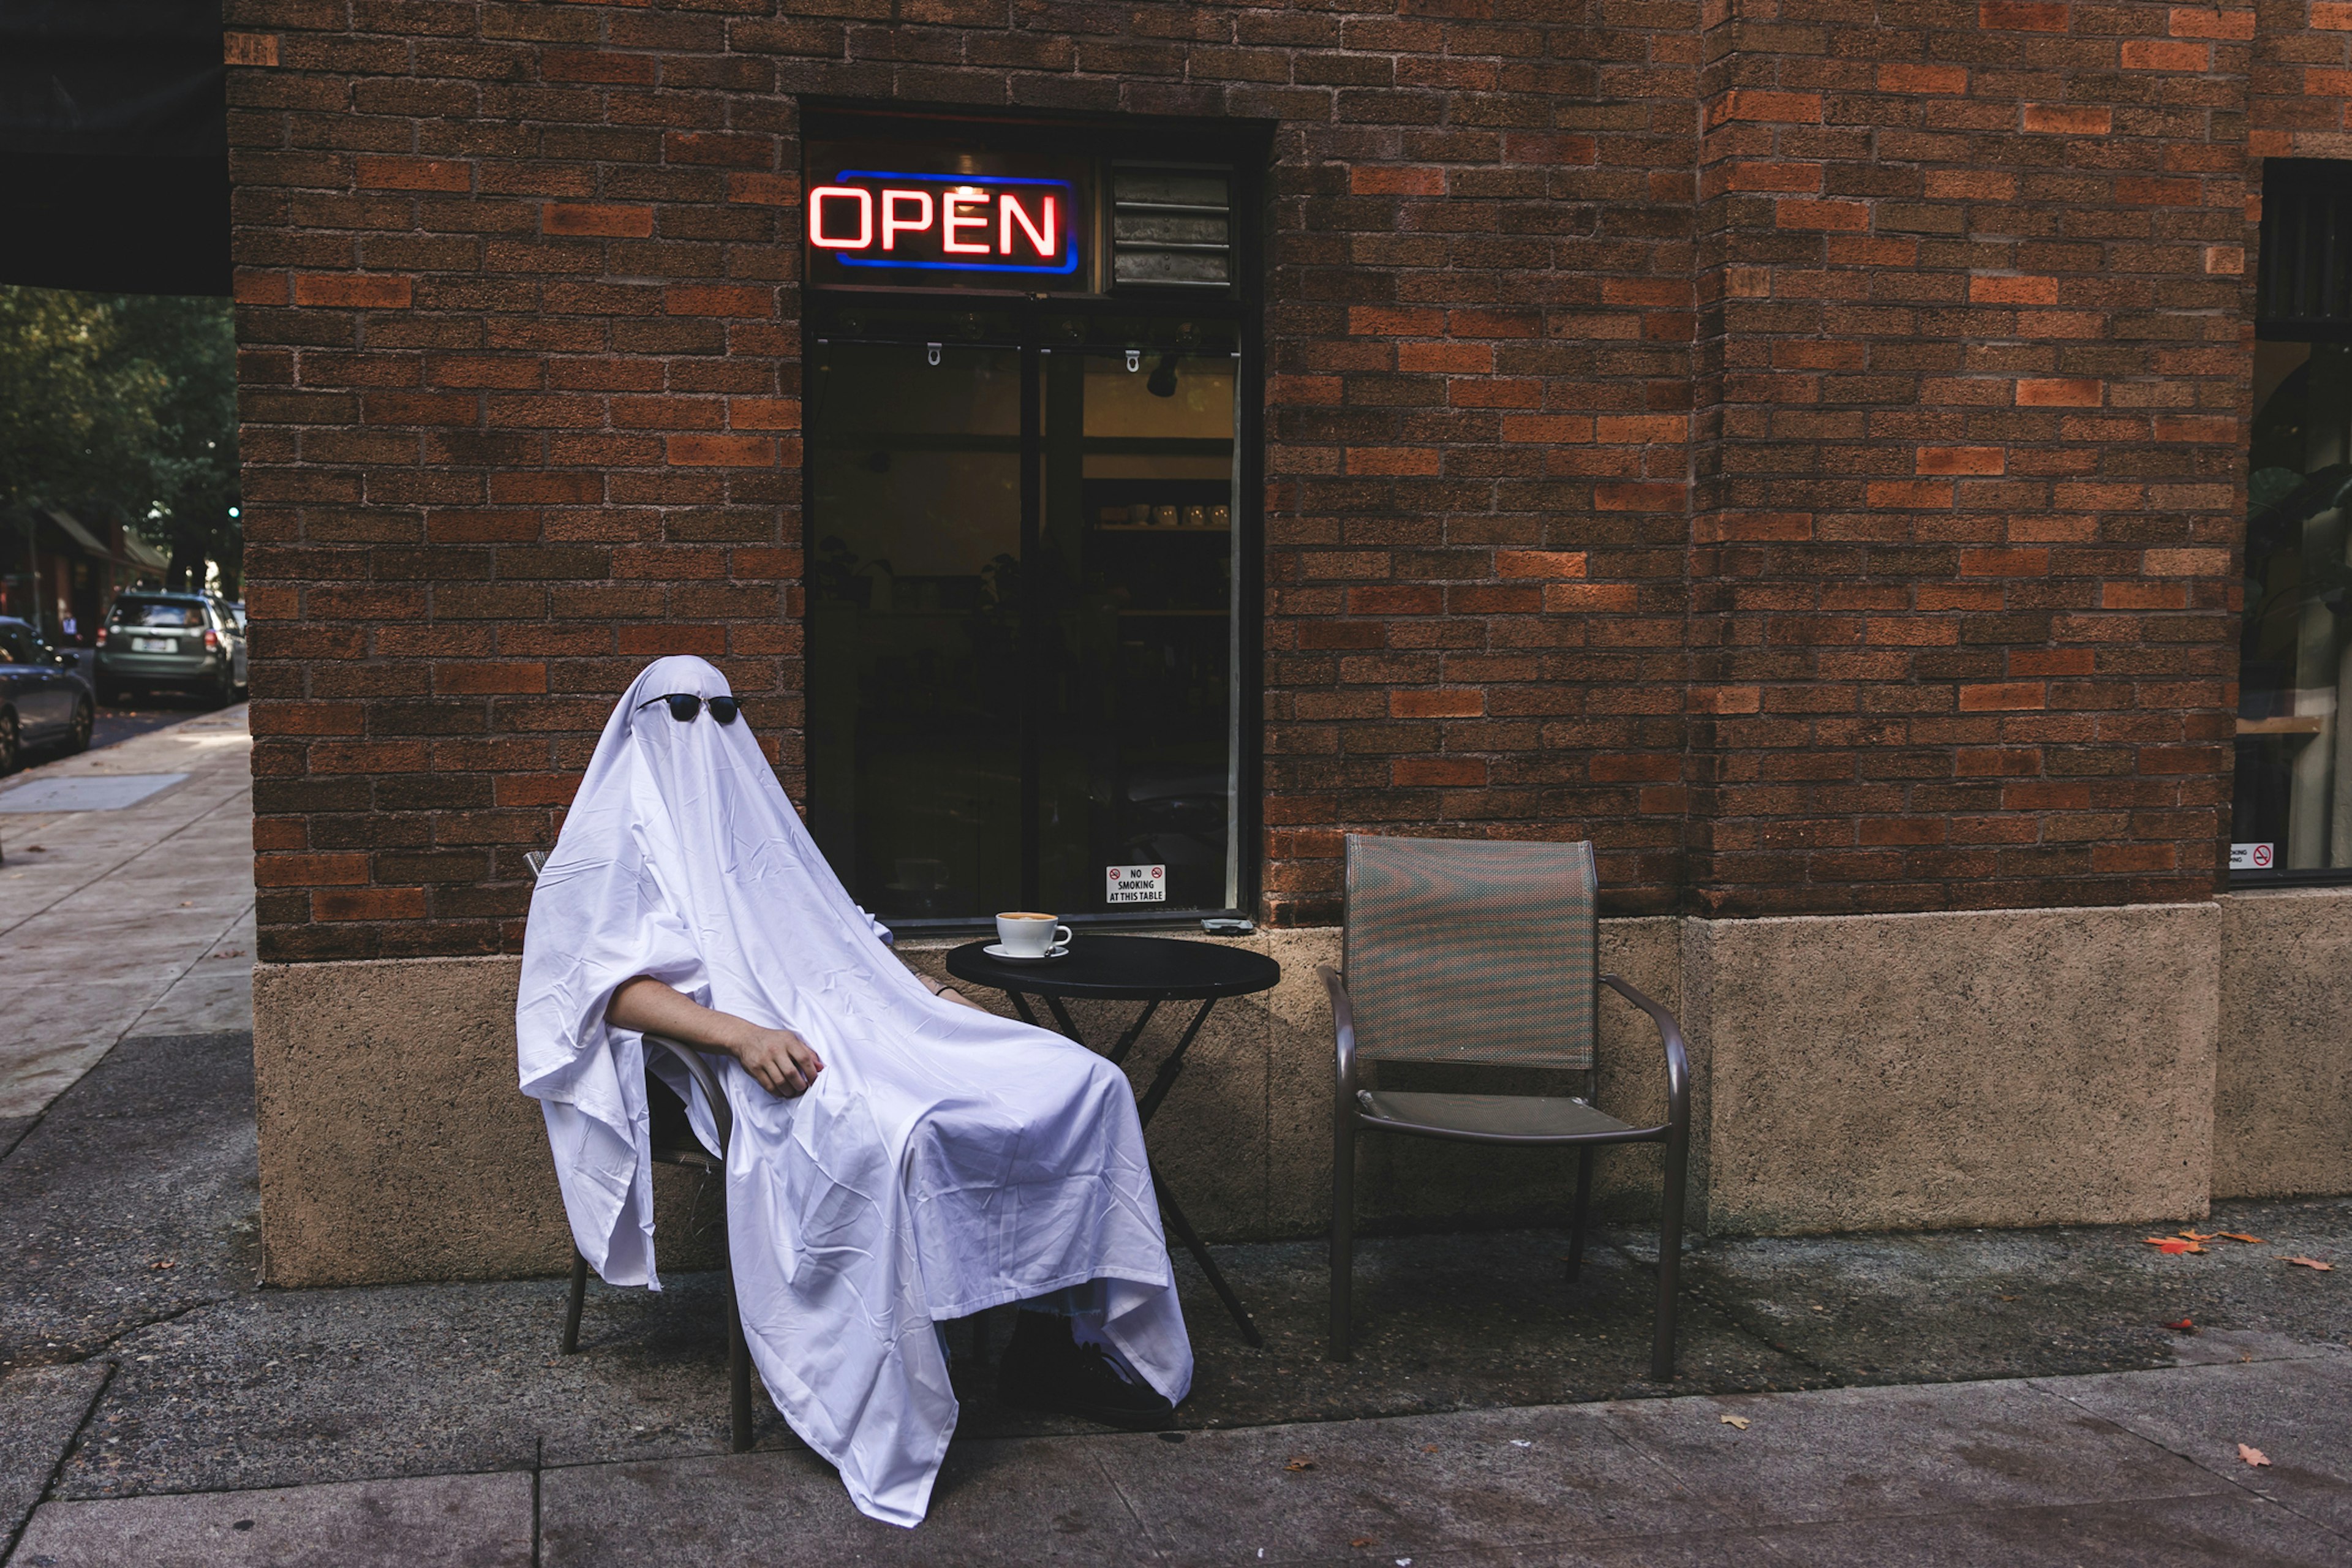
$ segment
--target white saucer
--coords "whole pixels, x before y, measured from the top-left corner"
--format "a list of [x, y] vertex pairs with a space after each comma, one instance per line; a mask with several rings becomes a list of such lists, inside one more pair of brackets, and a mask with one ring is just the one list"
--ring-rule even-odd
[[1003, 962], [1019, 963], [1049, 962], [1066, 956], [1069, 950], [1067, 943], [1058, 946], [1043, 954], [1017, 954], [1006, 950], [1002, 944], [988, 944], [983, 951], [987, 955]]

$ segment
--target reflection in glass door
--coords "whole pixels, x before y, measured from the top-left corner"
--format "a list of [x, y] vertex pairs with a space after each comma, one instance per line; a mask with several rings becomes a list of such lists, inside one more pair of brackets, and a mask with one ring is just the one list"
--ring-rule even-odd
[[1170, 909], [1223, 909], [1234, 903], [1233, 595], [1236, 359], [1231, 355], [1061, 351], [1045, 354], [1038, 580], [1051, 677], [1040, 711], [1040, 894], [1050, 905], [1088, 912], [1102, 909], [1108, 867], [1161, 867]]
[[814, 549], [809, 563], [811, 829], [830, 862], [866, 905], [918, 919], [1012, 907], [1022, 893], [1018, 565], [1022, 533], [1022, 363], [1015, 348], [829, 343], [811, 361], [810, 409]]
[[[820, 341], [810, 363], [810, 810], [816, 839], [860, 900], [895, 921], [982, 920], [1003, 909], [1032, 908], [1076, 918], [1229, 910], [1239, 900], [1235, 557], [1238, 358], [1226, 333], [1207, 343], [1188, 323], [1118, 322], [1128, 346], [1100, 346], [1100, 322], [1028, 319], [1017, 345]], [[1161, 900], [1114, 906], [1108, 893], [1114, 866], [1158, 870]]]

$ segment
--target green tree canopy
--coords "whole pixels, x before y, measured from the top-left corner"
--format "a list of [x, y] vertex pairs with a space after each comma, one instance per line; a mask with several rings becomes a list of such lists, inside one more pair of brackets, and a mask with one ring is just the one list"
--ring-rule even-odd
[[241, 573], [242, 551], [237, 510], [234, 338], [227, 301], [198, 298], [98, 295], [5, 285], [0, 288], [0, 505], [19, 517], [26, 508], [56, 504], [121, 521], [171, 554], [174, 584], [201, 584], [206, 562], [216, 563], [232, 592]]

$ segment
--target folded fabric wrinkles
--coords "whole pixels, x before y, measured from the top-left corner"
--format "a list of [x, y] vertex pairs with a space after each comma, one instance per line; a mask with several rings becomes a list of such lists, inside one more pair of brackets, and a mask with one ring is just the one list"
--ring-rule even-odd
[[[614, 709], [532, 896], [517, 1016], [520, 1087], [542, 1103], [567, 1211], [580, 1252], [609, 1284], [656, 1287], [643, 1037], [605, 1022], [613, 991], [638, 974], [658, 979], [709, 1007], [803, 1035], [824, 1066], [810, 1091], [795, 1099], [772, 1096], [729, 1058], [711, 1058], [735, 1121], [726, 1174], [730, 1249], [745, 1333], [762, 1380], [791, 1427], [836, 1468], [859, 1510], [901, 1526], [919, 1521], [958, 1414], [936, 1322], [1099, 1279], [1103, 1333], [1145, 1381], [1173, 1403], [1188, 1392], [1192, 1369], [1130, 1088], [1118, 1068], [1060, 1036], [935, 998], [887, 950], [887, 933], [853, 902], [802, 825], [744, 722], [677, 721], [654, 696], [730, 694], [723, 675], [698, 658], [668, 658], [648, 666]], [[685, 1098], [698, 1137], [716, 1149], [711, 1109], [664, 1053], [655, 1068]]]

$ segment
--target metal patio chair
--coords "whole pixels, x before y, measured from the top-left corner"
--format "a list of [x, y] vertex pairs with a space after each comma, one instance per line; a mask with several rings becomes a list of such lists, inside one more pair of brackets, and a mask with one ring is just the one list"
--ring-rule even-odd
[[[1597, 974], [1597, 882], [1591, 845], [1348, 836], [1343, 973], [1318, 964], [1333, 1005], [1337, 1046], [1328, 1358], [1350, 1357], [1355, 1140], [1360, 1132], [1392, 1133], [1489, 1144], [1575, 1148], [1580, 1155], [1567, 1273], [1572, 1281], [1580, 1270], [1595, 1152], [1602, 1146], [1658, 1142], [1665, 1152], [1652, 1379], [1672, 1380], [1688, 1127], [1688, 1066], [1680, 1027], [1670, 1012], [1613, 974]], [[1661, 1126], [1631, 1126], [1593, 1107], [1598, 987], [1606, 986], [1648, 1015], [1659, 1031], [1666, 1062], [1668, 1117]], [[1359, 1059], [1563, 1069], [1584, 1074], [1580, 1097], [1392, 1091], [1359, 1087]]]
[[[650, 1158], [656, 1163], [694, 1168], [719, 1177], [721, 1208], [719, 1230], [729, 1347], [730, 1445], [735, 1453], [750, 1450], [753, 1438], [750, 1360], [725, 1250], [725, 1154], [731, 1142], [731, 1114], [726, 1098], [703, 1054], [677, 1041], [648, 1034], [643, 1037], [649, 1057], [646, 1078], [650, 1116]], [[649, 1067], [653, 1049], [667, 1050], [678, 1060], [711, 1106], [721, 1152], [714, 1158], [693, 1132], [684, 1101]], [[565, 1354], [576, 1353], [589, 1266], [575, 1247], [560, 1351]], [[531, 851], [524, 857], [535, 879], [548, 858], [545, 851]]]

